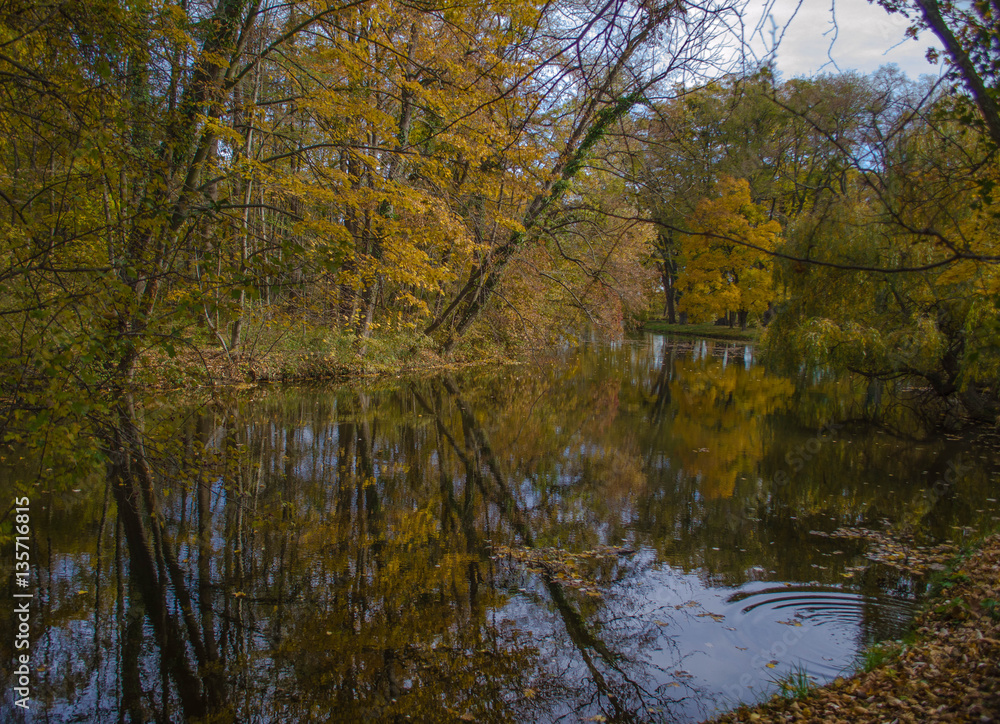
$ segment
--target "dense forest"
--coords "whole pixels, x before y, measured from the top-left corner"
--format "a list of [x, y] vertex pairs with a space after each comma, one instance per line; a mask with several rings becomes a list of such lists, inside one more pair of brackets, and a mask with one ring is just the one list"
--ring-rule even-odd
[[[788, 78], [779, 71], [781, 30], [767, 31], [775, 0], [6, 0], [0, 2], [0, 484], [9, 494], [0, 523], [10, 635], [0, 641], [3, 721], [398, 721], [697, 721], [795, 684], [844, 680], [877, 641], [897, 639], [922, 686], [933, 671], [956, 682], [954, 691], [914, 687], [894, 662], [886, 674], [936, 718], [985, 717], [996, 698], [996, 666], [971, 672], [990, 679], [986, 709], [971, 688], [968, 657], [995, 662], [1000, 593], [987, 573], [978, 599], [966, 598], [967, 568], [945, 566], [959, 548], [1000, 523], [1000, 166], [1000, 0], [870, 0], [880, 16], [900, 15], [941, 73], [910, 79], [896, 67]], [[951, 632], [975, 625], [945, 666], [900, 639], [937, 573]], [[730, 340], [628, 334], [657, 325], [692, 335], [710, 327]], [[858, 688], [857, 706], [887, 720], [878, 689]]]
[[289, 350], [330, 367], [426, 355], [481, 357], [565, 342], [593, 331], [614, 335], [652, 315], [768, 327], [763, 342], [772, 358], [792, 366], [814, 361], [854, 372], [877, 386], [908, 386], [976, 421], [996, 421], [1000, 362], [1000, 287], [996, 150], [999, 139], [997, 2], [879, 1], [886, 11], [907, 14], [914, 34], [927, 31], [941, 42], [949, 73], [913, 82], [896, 71], [782, 79], [769, 61], [748, 63], [741, 44], [743, 5], [738, 1], [461, 3], [364, 1], [275, 3], [269, 0], [40, 2], [11, 1], [0, 8], [0, 371], [2, 435], [49, 451], [76, 450], [72, 464], [136, 450], [134, 390], [203, 375], [219, 360], [251, 378], [261, 359]]

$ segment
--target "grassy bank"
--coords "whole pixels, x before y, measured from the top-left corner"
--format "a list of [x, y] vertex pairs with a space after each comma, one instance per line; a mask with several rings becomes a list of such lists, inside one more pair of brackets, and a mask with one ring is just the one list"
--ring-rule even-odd
[[756, 341], [760, 330], [754, 328], [744, 330], [706, 323], [702, 324], [671, 324], [663, 320], [650, 320], [642, 327], [646, 331], [660, 334], [742, 341]]
[[[439, 371], [481, 364], [513, 364], [540, 352], [537, 346], [508, 336], [493, 334], [488, 330], [467, 334], [446, 357], [439, 354], [439, 342], [414, 329], [384, 328], [375, 331], [363, 345], [351, 332], [288, 319], [251, 322], [240, 346], [234, 350], [223, 349], [217, 337], [202, 332], [170, 347], [172, 355], [162, 348], [150, 348], [142, 357], [142, 385], [170, 389], [181, 387], [348, 379]], [[710, 324], [678, 325], [652, 319], [642, 327], [649, 332], [689, 337], [751, 342], [757, 340], [760, 329], [743, 330]]]
[[863, 654], [863, 670], [822, 687], [788, 687], [785, 693], [757, 706], [745, 706], [711, 721], [717, 724], [773, 724], [788, 722], [821, 722], [834, 724], [892, 722], [993, 722], [1000, 714], [1000, 535], [992, 535], [974, 549], [955, 558], [933, 587], [933, 593], [905, 641], [883, 644]]
[[213, 338], [196, 341], [180, 348], [171, 357], [161, 350], [149, 350], [142, 358], [143, 384], [157, 388], [169, 389], [224, 385], [239, 385], [275, 382], [340, 381], [363, 378], [432, 373], [482, 364], [499, 365], [519, 362], [511, 350], [476, 335], [463, 340], [448, 357], [440, 356], [434, 340], [412, 330], [397, 330], [374, 335], [362, 346], [352, 335], [314, 328], [252, 338], [235, 350], [224, 350]]

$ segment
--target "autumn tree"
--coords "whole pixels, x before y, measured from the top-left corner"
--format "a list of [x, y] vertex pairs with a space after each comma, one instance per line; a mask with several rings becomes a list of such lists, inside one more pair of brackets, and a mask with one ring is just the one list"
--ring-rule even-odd
[[636, 106], [645, 103], [663, 81], [703, 71], [709, 60], [709, 49], [725, 28], [725, 21], [736, 9], [724, 3], [697, 8], [677, 5], [635, 6], [613, 2], [590, 6], [582, 4], [552, 17], [543, 30], [550, 51], [538, 76], [540, 96], [548, 99], [536, 106], [537, 121], [551, 130], [534, 138], [545, 161], [521, 171], [532, 181], [532, 192], [511, 223], [507, 236], [483, 252], [445, 308], [426, 328], [428, 334], [445, 328], [444, 350], [450, 350], [477, 319], [504, 278], [510, 262], [535, 239], [542, 224], [559, 210], [559, 204], [571, 182], [607, 134]]
[[751, 201], [747, 180], [722, 177], [713, 198], [702, 199], [687, 223], [692, 233], [682, 235], [679, 252], [683, 262], [683, 270], [678, 282], [682, 308], [694, 319], [709, 320], [735, 312], [741, 326], [745, 328], [750, 314], [762, 314], [774, 298], [771, 274], [772, 254], [777, 247], [781, 226], [776, 220], [768, 220], [763, 210]]
[[650, 252], [654, 230], [651, 224], [642, 219], [624, 182], [603, 168], [589, 167], [579, 172], [568, 189], [559, 213], [539, 228], [537, 240], [510, 262], [513, 273], [496, 293], [500, 304], [484, 312], [492, 335], [502, 342], [505, 332], [521, 344], [533, 346], [594, 336], [617, 340], [634, 321], [644, 316], [653, 287], [653, 275], [645, 262]]
[[621, 171], [635, 183], [637, 204], [656, 226], [653, 260], [660, 274], [665, 304], [665, 316], [672, 324], [677, 321], [677, 286], [682, 263], [680, 245], [686, 222], [701, 200], [709, 197], [718, 181], [725, 175], [747, 179], [755, 202], [764, 203], [774, 213], [774, 186], [783, 169], [775, 146], [783, 136], [783, 120], [777, 107], [764, 94], [773, 82], [769, 68], [764, 68], [747, 77], [728, 76], [683, 93], [676, 98], [653, 105], [648, 116], [637, 123], [636, 134], [642, 141], [633, 164]]
[[[249, 326], [295, 314], [311, 324], [345, 325], [365, 344], [380, 304], [418, 320], [457, 273], [468, 268], [478, 239], [472, 229], [501, 225], [508, 215], [490, 207], [518, 197], [508, 169], [532, 164], [531, 147], [523, 143], [529, 106], [541, 98], [528, 92], [537, 63], [540, 10], [533, 5], [421, 10], [374, 2], [274, 4], [252, 0], [222, 0], [216, 4], [127, 6], [112, 1], [80, 5], [9, 3], [2, 9], [4, 136], [0, 143], [4, 295], [0, 301], [7, 435], [33, 440], [42, 425], [70, 441], [85, 428], [101, 439], [132, 414], [126, 406], [106, 417], [139, 381], [143, 361], [157, 361], [185, 350], [218, 350], [235, 363]], [[105, 443], [109, 449], [127, 451], [131, 444]]]

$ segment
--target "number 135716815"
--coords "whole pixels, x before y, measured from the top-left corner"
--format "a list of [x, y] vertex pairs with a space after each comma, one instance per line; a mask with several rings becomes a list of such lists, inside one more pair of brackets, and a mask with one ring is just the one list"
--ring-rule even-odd
[[16, 583], [19, 588], [26, 588], [29, 584], [30, 558], [29, 536], [30, 532], [30, 519], [29, 500], [26, 496], [15, 499], [14, 519], [15, 545], [15, 569]]

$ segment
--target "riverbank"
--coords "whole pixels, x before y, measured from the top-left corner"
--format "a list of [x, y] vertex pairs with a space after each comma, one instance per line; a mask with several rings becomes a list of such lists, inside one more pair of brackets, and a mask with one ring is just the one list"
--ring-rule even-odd
[[[481, 335], [473, 335], [461, 342], [447, 357], [439, 354], [435, 340], [413, 331], [396, 331], [371, 337], [361, 353], [352, 335], [334, 333], [308, 327], [301, 330], [250, 338], [238, 350], [222, 350], [215, 339], [205, 339], [171, 349], [172, 356], [162, 349], [150, 348], [142, 357], [142, 385], [159, 389], [226, 386], [278, 382], [341, 381], [362, 378], [421, 375], [483, 365], [521, 364], [548, 357], [550, 350], [526, 346], [514, 348]], [[683, 337], [752, 342], [759, 336], [759, 329], [740, 330], [711, 324], [676, 325], [653, 319], [642, 327], [644, 331]]]
[[661, 334], [679, 336], [753, 342], [759, 337], [760, 329], [750, 328], [744, 330], [711, 324], [671, 324], [663, 320], [651, 320], [642, 325], [645, 331]]
[[778, 696], [758, 706], [745, 706], [711, 721], [715, 724], [774, 724], [790, 722], [821, 722], [830, 724], [934, 722], [1000, 722], [1000, 535], [993, 535], [971, 554], [957, 557], [936, 587], [936, 592], [915, 621], [910, 641], [873, 650], [871, 670], [810, 690], [806, 695], [790, 699]]
[[495, 366], [521, 364], [540, 355], [526, 351], [517, 357], [507, 351], [482, 345], [460, 349], [447, 357], [438, 354], [427, 338], [416, 336], [408, 340], [392, 339], [373, 339], [363, 354], [349, 344], [338, 342], [310, 347], [290, 345], [278, 348], [248, 348], [230, 352], [210, 345], [182, 350], [170, 358], [161, 351], [149, 351], [141, 360], [144, 385], [158, 389], [252, 385], [268, 383], [329, 381], [342, 382], [357, 379], [426, 375], [485, 365]]

